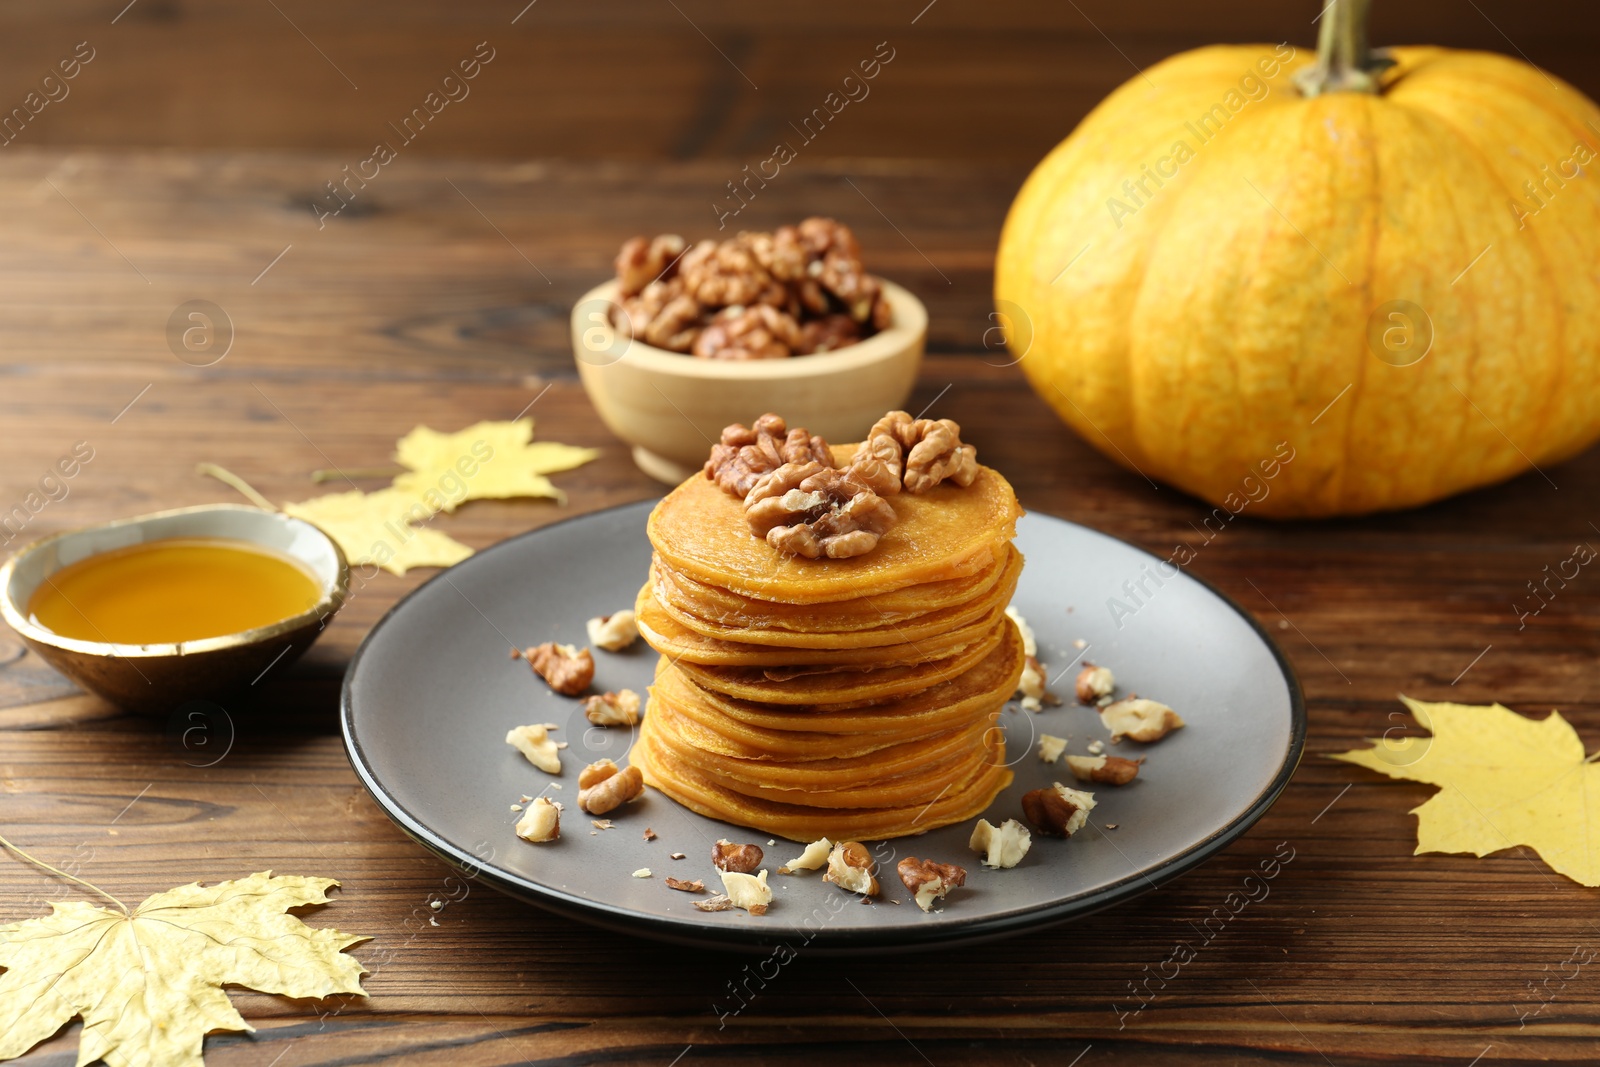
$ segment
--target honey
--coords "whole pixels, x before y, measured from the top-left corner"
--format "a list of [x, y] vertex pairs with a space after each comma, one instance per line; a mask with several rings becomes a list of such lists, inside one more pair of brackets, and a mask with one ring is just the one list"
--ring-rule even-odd
[[28, 608], [34, 622], [64, 637], [90, 641], [136, 644], [173, 643], [228, 635], [281, 621], [311, 609], [321, 598], [320, 584], [307, 569], [286, 555], [246, 541], [216, 538], [172, 538], [116, 549], [78, 561], [49, 576], [32, 595]]

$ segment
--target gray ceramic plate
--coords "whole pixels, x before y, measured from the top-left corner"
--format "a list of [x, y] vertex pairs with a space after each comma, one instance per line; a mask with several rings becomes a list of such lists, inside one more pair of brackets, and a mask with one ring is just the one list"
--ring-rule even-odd
[[[1074, 664], [1083, 657], [1114, 669], [1121, 692], [1134, 692], [1173, 705], [1190, 725], [1152, 746], [1108, 745], [1108, 752], [1148, 757], [1140, 777], [1127, 788], [1099, 787], [1092, 825], [1066, 841], [1039, 838], [1018, 868], [985, 870], [966, 846], [970, 823], [876, 846], [885, 897], [872, 907], [820, 880], [818, 873], [782, 877], [775, 868], [799, 852], [797, 845], [695, 815], [655, 791], [614, 816], [615, 828], [595, 831], [575, 805], [577, 769], [604, 756], [623, 762], [633, 738], [628, 730], [590, 728], [576, 700], [555, 695], [508, 651], [550, 640], [587, 644], [584, 620], [632, 605], [649, 563], [645, 502], [573, 519], [506, 541], [442, 573], [402, 600], [371, 632], [349, 666], [342, 697], [342, 725], [351, 764], [385, 811], [416, 841], [473, 876], [529, 902], [619, 930], [693, 944], [761, 948], [781, 943], [837, 951], [978, 939], [1080, 916], [1142, 893], [1207, 859], [1257, 821], [1284, 788], [1301, 754], [1307, 725], [1300, 691], [1287, 663], [1266, 634], [1228, 599], [1186, 574], [1153, 582], [1156, 559], [1124, 543], [1062, 520], [1030, 513], [1019, 524], [1017, 543], [1028, 562], [1014, 602], [1037, 632], [1042, 660], [1068, 704], [1035, 715], [1010, 707], [1001, 715], [1017, 780], [990, 808], [990, 821], [1019, 818], [1022, 792], [1070, 777], [1063, 764], [1046, 765], [1035, 754], [1039, 733], [1068, 737], [1070, 754], [1107, 735], [1094, 712], [1070, 702]], [[768, 915], [697, 912], [691, 896], [665, 886], [667, 875], [719, 885], [708, 852], [722, 837], [763, 845], [776, 898]], [[968, 882], [932, 914], [919, 911], [893, 873], [895, 859], [909, 854], [967, 866]], [[559, 789], [503, 741], [513, 725], [558, 723], [554, 736], [568, 742]], [[563, 838], [536, 846], [515, 837], [513, 803], [542, 791], [564, 802]], [[597, 651], [596, 689], [646, 689], [656, 656], [641, 642], [622, 655]], [[1135, 611], [1114, 620], [1106, 602], [1113, 596]]]

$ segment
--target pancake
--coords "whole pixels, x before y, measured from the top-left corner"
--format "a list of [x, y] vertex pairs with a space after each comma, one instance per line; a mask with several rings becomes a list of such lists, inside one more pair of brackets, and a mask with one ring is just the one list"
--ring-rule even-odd
[[[926, 583], [976, 576], [1003, 557], [1021, 512], [1010, 484], [997, 472], [984, 467], [970, 486], [963, 488], [947, 482], [922, 493], [901, 493], [888, 498], [899, 519], [870, 553], [846, 559], [809, 559], [780, 553], [748, 530], [742, 502], [705, 477], [694, 475], [668, 494], [652, 511], [646, 531], [657, 553], [675, 572], [743, 596], [795, 604], [808, 604], [870, 597]], [[844, 462], [855, 447], [834, 447], [835, 458]]]
[[680, 624], [657, 601], [650, 586], [644, 586], [636, 602], [636, 621], [641, 635], [654, 649], [673, 660], [709, 666], [752, 667], [869, 667], [914, 665], [938, 660], [987, 636], [1004, 616], [1005, 601], [977, 605], [984, 613], [959, 625], [948, 624], [916, 637], [904, 632], [899, 642], [856, 643], [842, 647], [811, 647], [744, 642], [705, 636]]
[[809, 842], [825, 836], [835, 840], [876, 840], [923, 832], [973, 818], [983, 813], [1014, 777], [1005, 764], [1005, 743], [997, 730], [986, 732], [984, 750], [962, 776], [947, 778], [943, 786], [910, 804], [874, 808], [830, 809], [747, 796], [726, 787], [711, 776], [676, 759], [661, 747], [660, 733], [644, 729], [630, 755], [630, 762], [641, 769], [646, 782], [698, 814], [800, 842]]
[[719, 642], [776, 646], [788, 649], [837, 649], [882, 647], [900, 644], [937, 647], [941, 635], [954, 633], [1004, 608], [1009, 603], [1022, 569], [1022, 557], [1013, 549], [998, 572], [999, 578], [986, 592], [963, 603], [902, 619], [880, 618], [878, 626], [838, 631], [813, 630], [805, 632], [782, 628], [768, 628], [751, 619], [709, 620], [674, 604], [670, 588], [660, 581], [653, 584], [654, 605], [685, 629]]
[[991, 590], [1014, 560], [1020, 565], [1020, 554], [1010, 547], [1002, 558], [976, 575], [913, 586], [880, 594], [837, 601], [794, 604], [743, 596], [675, 572], [657, 556], [650, 573], [664, 604], [708, 620], [741, 622], [753, 629], [780, 629], [801, 632], [838, 632], [877, 627], [891, 621], [900, 622], [971, 601]]
[[[683, 670], [662, 658], [651, 691], [652, 702], [666, 702], [733, 741], [798, 759], [813, 751], [820, 755], [842, 755], [849, 746], [844, 738], [894, 739], [945, 730], [1004, 702], [1015, 691], [1024, 663], [1022, 643], [1015, 627], [1009, 627], [1002, 642], [978, 664], [954, 678], [893, 701], [845, 708], [831, 706], [785, 707], [733, 699], [695, 684]], [[820, 738], [814, 746], [806, 738]]]
[[789, 677], [785, 672], [767, 672], [760, 668], [704, 666], [680, 660], [678, 666], [703, 687], [735, 698], [778, 705], [867, 705], [906, 695], [956, 677], [977, 665], [993, 650], [1012, 623], [1003, 615], [993, 633], [979, 642], [954, 652], [948, 658], [910, 666], [838, 669]]

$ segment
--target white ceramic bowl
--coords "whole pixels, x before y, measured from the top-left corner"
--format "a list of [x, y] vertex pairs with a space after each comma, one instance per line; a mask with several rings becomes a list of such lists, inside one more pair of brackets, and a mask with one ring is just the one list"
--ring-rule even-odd
[[[130, 710], [164, 713], [191, 699], [219, 695], [251, 681], [269, 666], [280, 668], [308, 647], [347, 596], [349, 569], [339, 545], [312, 523], [250, 506], [225, 504], [184, 508], [84, 528], [43, 539], [21, 549], [0, 568], [0, 615], [43, 659], [82, 686]], [[319, 603], [296, 616], [235, 634], [177, 643], [136, 645], [80, 640], [59, 635], [31, 621], [26, 607], [44, 579], [67, 566], [102, 552], [167, 538], [222, 538], [246, 541], [284, 553], [307, 567], [320, 586]]]
[[613, 280], [590, 291], [573, 308], [571, 323], [575, 359], [585, 389], [606, 427], [633, 447], [634, 460], [648, 475], [675, 485], [701, 467], [724, 426], [737, 422], [748, 425], [769, 410], [833, 443], [858, 442], [884, 412], [902, 407], [913, 389], [923, 353], [927, 327], [927, 311], [916, 297], [901, 287], [879, 279], [892, 311], [891, 326], [865, 340], [830, 352], [779, 359], [735, 362], [705, 359], [660, 349], [623, 336], [611, 325], [619, 284]]

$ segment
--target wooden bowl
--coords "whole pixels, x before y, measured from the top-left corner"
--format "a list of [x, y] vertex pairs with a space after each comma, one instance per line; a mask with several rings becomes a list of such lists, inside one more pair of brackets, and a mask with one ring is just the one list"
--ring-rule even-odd
[[[21, 549], [0, 568], [0, 615], [42, 659], [83, 687], [130, 711], [165, 714], [191, 700], [219, 696], [255, 681], [270, 668], [280, 668], [309, 647], [347, 596], [349, 576], [347, 561], [336, 543], [312, 523], [250, 506], [226, 504], [184, 508], [84, 528], [43, 539]], [[248, 541], [291, 556], [309, 568], [321, 587], [320, 602], [306, 611], [281, 621], [234, 634], [177, 643], [134, 645], [66, 638], [31, 621], [27, 607], [36, 589], [50, 575], [89, 556], [150, 541], [176, 537], [223, 538]]]
[[907, 290], [879, 278], [893, 314], [892, 326], [863, 341], [831, 352], [780, 359], [736, 362], [704, 359], [660, 349], [626, 337], [611, 325], [619, 286], [614, 280], [590, 290], [574, 307], [570, 321], [577, 367], [590, 399], [607, 428], [632, 446], [636, 465], [656, 479], [675, 486], [702, 466], [724, 427], [736, 422], [748, 425], [769, 410], [835, 443], [859, 441], [884, 412], [902, 407], [914, 386], [925, 344], [928, 314], [920, 301]]

